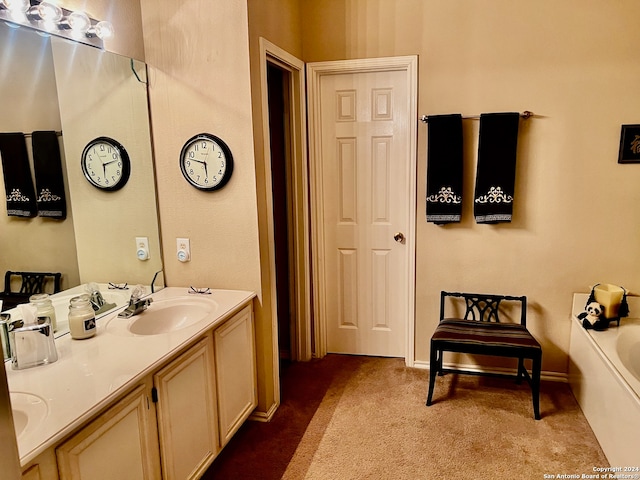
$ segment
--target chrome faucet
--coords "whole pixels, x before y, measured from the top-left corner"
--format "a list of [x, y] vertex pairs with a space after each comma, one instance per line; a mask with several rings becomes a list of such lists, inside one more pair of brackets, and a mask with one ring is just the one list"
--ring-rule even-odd
[[97, 311], [101, 309], [106, 303], [102, 295], [99, 290], [92, 290], [90, 294], [90, 302], [94, 311]]
[[127, 308], [118, 314], [118, 317], [123, 318], [129, 318], [139, 314], [146, 310], [148, 306], [152, 303], [153, 299], [149, 298], [140, 298], [144, 292], [144, 290], [140, 288], [135, 288], [133, 291], [130, 299]]

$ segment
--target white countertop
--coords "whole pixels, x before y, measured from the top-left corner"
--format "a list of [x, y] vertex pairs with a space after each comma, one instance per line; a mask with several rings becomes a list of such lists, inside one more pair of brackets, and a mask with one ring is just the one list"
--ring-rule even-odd
[[[52, 302], [56, 315], [57, 324], [56, 337], [60, 335], [68, 332], [68, 321], [69, 303], [72, 297], [87, 293], [87, 284], [83, 284], [54, 294], [50, 294], [50, 298]], [[130, 286], [126, 289], [113, 289], [107, 284], [96, 284], [106, 302], [110, 304], [115, 304], [114, 310], [127, 305], [132, 291], [135, 286]], [[16, 307], [2, 312], [11, 314], [12, 320], [21, 319], [22, 315], [20, 309]], [[146, 295], [150, 294], [151, 290], [150, 286], [142, 286]], [[110, 312], [103, 312], [100, 316], [105, 315]]]
[[[23, 370], [14, 370], [7, 364], [7, 376], [10, 392], [35, 395], [46, 401], [47, 415], [38, 425], [28, 425], [24, 432], [18, 436], [18, 445], [21, 462], [23, 466], [48, 448], [54, 445], [124, 393], [140, 379], [153, 371], [172, 355], [203, 333], [226, 320], [254, 297], [255, 293], [247, 291], [225, 290], [212, 290], [210, 295], [187, 294], [187, 287], [168, 287], [150, 296], [155, 300], [149, 307], [150, 311], [164, 300], [193, 301], [196, 296], [199, 301], [214, 302], [214, 311], [195, 324], [169, 333], [141, 336], [122, 333], [122, 326], [133, 320], [116, 318], [122, 307], [97, 320], [97, 336], [83, 340], [74, 340], [67, 334], [55, 339], [59, 359], [55, 363]], [[111, 322], [118, 322], [118, 328], [108, 327]]]

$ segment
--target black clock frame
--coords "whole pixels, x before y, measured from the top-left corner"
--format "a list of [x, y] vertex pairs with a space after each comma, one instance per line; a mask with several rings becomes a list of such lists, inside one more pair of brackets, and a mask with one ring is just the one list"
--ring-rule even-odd
[[[181, 150], [179, 161], [181, 171], [184, 177], [190, 185], [202, 191], [214, 191], [223, 188], [229, 181], [232, 175], [234, 168], [234, 162], [232, 152], [226, 143], [220, 138], [215, 135], [207, 133], [202, 133], [195, 135], [185, 142]], [[224, 153], [226, 161], [226, 169], [220, 182], [213, 186], [207, 187], [194, 183], [187, 173], [184, 161], [184, 157], [189, 147], [194, 143], [203, 139], [205, 139], [216, 143]]]
[[[129, 180], [131, 169], [130, 159], [127, 151], [121, 143], [109, 137], [101, 136], [90, 141], [83, 150], [81, 157], [81, 166], [84, 176], [91, 185], [103, 191], [116, 191], [124, 187], [124, 186]], [[122, 161], [122, 174], [119, 181], [114, 186], [105, 186], [95, 183], [86, 169], [85, 159], [92, 147], [98, 143], [109, 143], [113, 148], [117, 150]]]

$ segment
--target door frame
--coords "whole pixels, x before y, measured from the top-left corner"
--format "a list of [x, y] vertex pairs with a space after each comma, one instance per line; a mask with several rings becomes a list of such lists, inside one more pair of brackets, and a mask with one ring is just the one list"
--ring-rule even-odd
[[324, 220], [321, 206], [324, 193], [322, 182], [322, 140], [320, 132], [321, 120], [320, 115], [321, 107], [320, 82], [324, 75], [394, 71], [406, 71], [407, 87], [409, 99], [407, 126], [410, 130], [408, 150], [409, 160], [409, 191], [408, 234], [406, 238], [408, 253], [408, 287], [405, 298], [408, 314], [405, 339], [405, 365], [413, 366], [415, 354], [415, 259], [417, 151], [417, 94], [418, 56], [406, 56], [321, 62], [307, 64], [308, 137], [309, 145], [309, 166], [312, 233], [311, 258], [313, 265], [313, 296], [315, 356], [322, 359], [327, 353], [327, 330], [325, 281], [326, 275], [323, 256], [324, 248]]
[[268, 248], [271, 290], [271, 310], [272, 324], [274, 385], [279, 386], [279, 365], [278, 326], [276, 286], [275, 243], [272, 193], [272, 181], [267, 74], [267, 63], [274, 64], [290, 73], [289, 100], [291, 107], [291, 157], [289, 163], [291, 167], [291, 186], [293, 211], [291, 216], [293, 225], [290, 235], [293, 239], [294, 253], [293, 257], [295, 310], [295, 320], [291, 326], [292, 334], [291, 356], [293, 360], [305, 361], [312, 359], [311, 279], [309, 204], [309, 187], [307, 156], [305, 84], [304, 62], [262, 37], [258, 40], [260, 44], [260, 72], [262, 113], [263, 151], [267, 208]]

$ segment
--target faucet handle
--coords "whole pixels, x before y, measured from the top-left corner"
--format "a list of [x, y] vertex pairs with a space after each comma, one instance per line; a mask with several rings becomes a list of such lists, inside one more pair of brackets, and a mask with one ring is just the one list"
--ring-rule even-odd
[[133, 288], [131, 296], [130, 302], [134, 302], [137, 301], [146, 294], [144, 287], [141, 285], [137, 285], [137, 286]]

